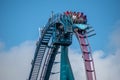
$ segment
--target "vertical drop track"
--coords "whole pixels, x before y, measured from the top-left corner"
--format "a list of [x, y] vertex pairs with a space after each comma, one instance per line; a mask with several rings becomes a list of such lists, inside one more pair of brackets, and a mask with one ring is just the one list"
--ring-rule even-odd
[[89, 42], [88, 43], [87, 35], [85, 34], [81, 34], [80, 32], [76, 32], [76, 36], [78, 40], [81, 47], [82, 52], [83, 54], [82, 55], [83, 61], [84, 59], [85, 70], [87, 78], [87, 80], [96, 80], [96, 76], [95, 72], [94, 63], [92, 55], [92, 53]]

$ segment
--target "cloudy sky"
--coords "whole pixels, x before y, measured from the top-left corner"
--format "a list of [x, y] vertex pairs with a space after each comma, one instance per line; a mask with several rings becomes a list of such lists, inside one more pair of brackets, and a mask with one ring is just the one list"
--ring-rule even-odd
[[[67, 10], [77, 11], [84, 12], [84, 14], [86, 14], [88, 19], [88, 23], [93, 26], [97, 35], [93, 37], [89, 38], [90, 43], [92, 48], [96, 71], [97, 76], [97, 80], [119, 80], [120, 78], [119, 73], [120, 75], [120, 63], [119, 59], [120, 53], [120, 35], [119, 37], [120, 31], [120, 11], [119, 6], [120, 0], [99, 0], [101, 1], [95, 0], [46, 0], [42, 1], [38, 0], [35, 1], [31, 0], [0, 0], [0, 80], [26, 80], [28, 77], [31, 66], [31, 61], [33, 57], [35, 49], [35, 44], [38, 39], [38, 28], [44, 26], [48, 20], [51, 14], [51, 11], [54, 11], [54, 13], [61, 13]], [[79, 46], [77, 41], [75, 37], [73, 37], [73, 43], [77, 43], [76, 44], [72, 44], [70, 47], [69, 55], [74, 74], [76, 80], [82, 79], [85, 80], [84, 67], [83, 63]], [[76, 64], [80, 64], [77, 67]]]

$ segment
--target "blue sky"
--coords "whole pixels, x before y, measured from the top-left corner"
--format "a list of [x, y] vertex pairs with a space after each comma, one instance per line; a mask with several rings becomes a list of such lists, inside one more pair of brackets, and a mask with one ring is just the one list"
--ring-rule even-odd
[[[119, 37], [120, 31], [120, 0], [42, 0], [0, 0], [0, 51], [1, 49], [0, 53], [0, 64], [3, 66], [0, 66], [0, 79], [3, 80], [23, 80], [27, 77], [28, 77], [29, 70], [25, 70], [30, 68], [30, 63], [34, 53], [35, 45], [34, 41], [38, 41], [38, 28], [44, 26], [47, 22], [51, 14], [51, 11], [54, 11], [54, 13], [62, 13], [67, 10], [85, 12], [83, 13], [87, 15], [88, 20], [88, 24], [90, 24], [94, 28], [97, 35], [90, 38], [89, 39], [92, 49], [95, 54], [93, 56], [95, 57], [96, 67], [98, 71], [97, 72], [100, 76], [98, 76], [99, 80], [101, 80], [101, 76], [102, 76], [103, 80], [114, 80], [114, 78], [116, 78], [115, 80], [119, 80], [120, 68], [119, 70], [120, 64], [119, 60], [120, 46], [120, 35]], [[78, 43], [75, 37], [73, 37], [73, 42], [72, 47], [71, 45], [72, 51], [69, 53], [78, 53], [77, 50], [80, 51]], [[72, 63], [79, 62], [79, 56], [81, 56], [81, 53], [80, 55], [76, 54], [76, 55], [72, 54], [72, 59], [73, 59]], [[102, 55], [107, 55], [107, 57], [103, 59], [99, 58]], [[79, 71], [79, 67], [77, 68], [73, 68], [77, 71]], [[110, 72], [109, 67], [110, 65], [111, 67], [112, 73]], [[102, 70], [104, 70], [104, 75], [102, 71]], [[107, 75], [109, 74], [111, 73], [111, 76]], [[113, 53], [115, 55], [110, 55]], [[29, 42], [29, 41], [33, 41], [33, 42]], [[13, 63], [15, 60], [15, 64]], [[19, 73], [18, 75], [15, 73]], [[102, 64], [103, 66], [100, 65]]]
[[92, 25], [94, 28], [97, 34], [95, 37], [91, 38], [92, 39], [91, 44], [92, 45], [94, 50], [97, 49], [105, 49], [108, 42], [108, 37], [114, 28], [114, 24], [120, 19], [119, 13], [120, 15], [120, 8], [119, 10], [120, 4], [119, 6], [120, 1], [118, 0], [99, 0], [101, 1], [95, 0], [54, 0], [46, 0], [42, 1], [38, 0], [35, 1], [31, 0], [10, 0], [12, 1], [6, 0], [0, 0], [0, 41], [5, 43], [6, 47], [6, 49], [8, 49], [13, 46], [17, 45], [27, 40], [37, 40], [38, 36], [38, 27], [41, 27], [46, 24], [49, 17], [50, 17], [51, 11], [53, 11], [56, 13], [61, 12], [61, 13], [67, 10], [78, 11], [84, 12], [87, 15], [88, 19], [88, 23]]

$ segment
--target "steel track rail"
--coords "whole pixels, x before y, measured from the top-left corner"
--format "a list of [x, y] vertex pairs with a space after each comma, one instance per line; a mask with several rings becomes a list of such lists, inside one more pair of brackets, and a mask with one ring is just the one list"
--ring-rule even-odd
[[82, 57], [84, 61], [85, 69], [87, 80], [96, 80], [96, 76], [94, 64], [94, 60], [93, 60], [91, 48], [87, 38], [87, 35], [86, 34], [82, 35], [81, 33], [77, 32], [75, 32], [75, 33], [80, 45], [82, 53]]
[[[32, 65], [28, 80], [37, 80], [38, 78], [39, 73], [41, 66], [44, 55], [47, 49], [46, 49], [48, 46], [48, 42], [49, 44], [50, 39], [52, 36], [54, 28], [53, 28], [56, 23], [61, 23], [61, 14], [56, 14], [54, 15], [53, 16], [53, 17], [49, 19], [48, 23], [47, 23], [42, 32], [41, 38], [39, 40], [37, 44], [36, 50], [35, 51], [34, 58], [32, 62]], [[55, 47], [56, 47], [56, 48], [52, 50], [51, 55], [53, 55], [52, 52], [54, 53], [58, 52], [55, 50], [58, 50], [58, 46], [53, 46]], [[53, 61], [51, 62], [55, 61], [53, 59], [52, 61], [50, 57], [50, 61], [50, 62]], [[49, 65], [50, 64], [50, 63], [48, 63], [48, 64], [51, 68], [52, 65]], [[49, 76], [50, 74], [49, 72], [49, 75], [45, 74], [46, 77], [46, 75]], [[46, 61], [48, 62], [49, 62], [49, 61]]]

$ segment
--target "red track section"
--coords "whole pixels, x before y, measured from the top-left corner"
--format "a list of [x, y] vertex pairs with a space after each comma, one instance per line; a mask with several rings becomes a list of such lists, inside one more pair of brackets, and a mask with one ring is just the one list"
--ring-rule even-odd
[[85, 33], [84, 35], [78, 32], [76, 32], [76, 35], [80, 44], [83, 55], [82, 55], [84, 62], [86, 72], [87, 80], [96, 80], [96, 76], [95, 71], [93, 58], [92, 57], [91, 50], [87, 37]]

